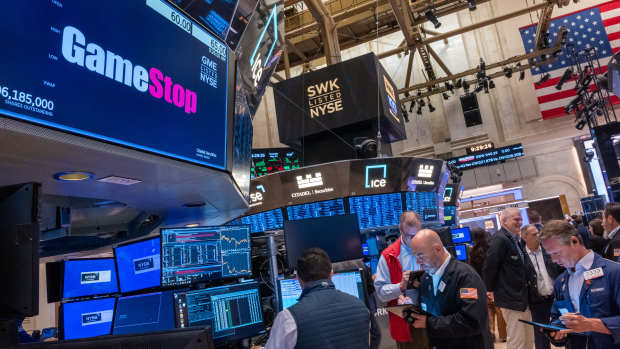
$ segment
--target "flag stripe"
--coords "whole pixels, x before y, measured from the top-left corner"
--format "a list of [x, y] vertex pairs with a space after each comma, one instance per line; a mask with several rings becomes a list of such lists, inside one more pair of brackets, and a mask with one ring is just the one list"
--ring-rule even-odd
[[620, 1], [610, 1], [610, 2], [602, 4], [598, 6], [601, 12], [606, 12], [620, 8]]
[[[576, 96], [578, 91], [577, 91], [573, 88], [570, 89], [562, 90], [555, 93], [551, 93], [543, 96], [538, 97], [538, 100], [540, 104], [541, 104], [553, 101], [559, 99], [567, 98]], [[595, 86], [596, 85], [592, 84], [589, 89], [590, 91], [591, 92], [595, 90]]]

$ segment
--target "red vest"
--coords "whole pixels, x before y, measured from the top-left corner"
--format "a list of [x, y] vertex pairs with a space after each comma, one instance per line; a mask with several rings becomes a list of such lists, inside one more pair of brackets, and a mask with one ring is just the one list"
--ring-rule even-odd
[[[400, 238], [387, 248], [383, 250], [382, 255], [386, 261], [390, 273], [391, 283], [393, 284], [400, 283], [402, 279], [402, 267], [398, 258], [401, 246], [401, 238]], [[398, 342], [411, 342], [412, 339], [411, 334], [410, 325], [402, 318], [389, 312], [389, 320], [390, 332], [393, 339]], [[387, 306], [395, 306], [398, 304], [397, 299], [395, 299], [388, 302]]]

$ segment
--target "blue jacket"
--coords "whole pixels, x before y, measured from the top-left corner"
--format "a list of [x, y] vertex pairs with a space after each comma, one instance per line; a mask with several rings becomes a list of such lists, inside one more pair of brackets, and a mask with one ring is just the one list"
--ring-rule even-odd
[[[583, 335], [568, 335], [567, 340], [567, 348], [585, 348], [587, 343], [587, 349], [620, 349], [620, 264], [605, 259], [596, 253], [591, 269], [602, 268], [604, 276], [583, 283], [579, 299], [581, 314], [589, 318], [599, 318], [610, 331], [611, 335], [592, 332], [588, 332]], [[569, 312], [576, 312], [570, 300], [569, 289], [569, 274], [566, 270], [556, 280], [554, 284], [554, 302], [551, 313], [552, 322], [557, 324], [561, 323], [560, 316], [560, 309], [565, 309]]]

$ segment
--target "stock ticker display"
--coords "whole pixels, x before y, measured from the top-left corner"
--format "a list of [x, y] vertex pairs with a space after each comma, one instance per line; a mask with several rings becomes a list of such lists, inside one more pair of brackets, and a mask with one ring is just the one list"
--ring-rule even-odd
[[350, 212], [357, 214], [360, 229], [364, 229], [391, 226], [396, 226], [399, 222], [399, 218], [403, 211], [402, 206], [401, 193], [386, 194], [352, 197], [349, 198]]
[[268, 174], [273, 173], [300, 168], [301, 166], [299, 155], [296, 151], [286, 148], [276, 148], [272, 149], [252, 149], [252, 162], [251, 177], [252, 179], [258, 177]]
[[406, 211], [414, 211], [418, 213], [421, 217], [423, 222], [436, 221], [438, 218], [438, 197], [436, 193], [432, 192], [406, 192], [405, 195]]
[[250, 225], [250, 229], [252, 234], [265, 232], [265, 231], [282, 229], [284, 220], [283, 214], [281, 209], [275, 209], [268, 211], [259, 213], [242, 217], [235, 220], [229, 223], [231, 225]]
[[525, 156], [522, 144], [516, 144], [499, 148], [487, 150], [456, 158], [452, 158], [447, 161], [447, 165], [453, 165], [458, 169], [469, 169], [494, 164], [499, 162]]
[[161, 229], [162, 286], [173, 285], [186, 285], [201, 281], [246, 275], [251, 274], [251, 262], [249, 228], [245, 226], [225, 226], [223, 227], [207, 227], [168, 229]]
[[185, 12], [195, 20], [208, 28], [224, 41], [226, 37], [232, 17], [238, 0], [171, 0], [174, 4]]
[[342, 199], [336, 199], [334, 200], [329, 200], [306, 204], [291, 206], [287, 207], [288, 219], [291, 220], [297, 220], [330, 216], [339, 215], [345, 215], [344, 200]]
[[176, 318], [176, 327], [180, 328], [211, 325], [213, 332], [213, 338], [217, 340], [228, 340], [249, 337], [264, 330], [261, 301], [257, 282], [244, 283], [185, 292], [178, 292], [174, 294], [174, 303]]

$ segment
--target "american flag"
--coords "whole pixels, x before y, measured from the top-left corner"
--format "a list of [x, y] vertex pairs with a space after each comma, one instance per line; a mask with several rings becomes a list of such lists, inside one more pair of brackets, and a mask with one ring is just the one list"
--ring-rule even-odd
[[[567, 44], [573, 44], [577, 51], [589, 48], [595, 47], [601, 64], [601, 71], [596, 73], [602, 75], [607, 72], [607, 65], [612, 55], [620, 50], [620, 0], [616, 0], [559, 17], [553, 18], [550, 23], [548, 33], [549, 45], [553, 45], [558, 37], [558, 31], [562, 25], [568, 29]], [[574, 89], [576, 83], [573, 78], [564, 84], [561, 90], [557, 90], [556, 86], [567, 68], [573, 63], [568, 49], [564, 48], [557, 60], [552, 63], [531, 69], [532, 77], [536, 83], [546, 74], [550, 74], [550, 78], [541, 84], [534, 84], [543, 119], [548, 119], [566, 115], [564, 107], [576, 97], [577, 93]], [[537, 28], [537, 23], [526, 27], [520, 28], [520, 32], [526, 52], [530, 53], [534, 50]], [[620, 99], [612, 95], [611, 99], [614, 104], [619, 103]]]

